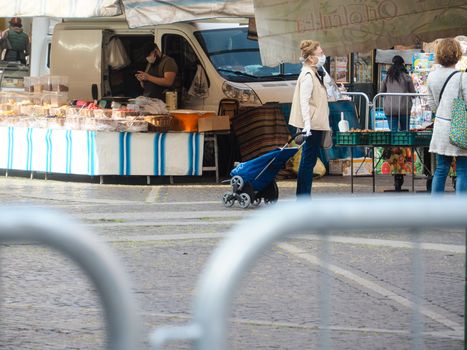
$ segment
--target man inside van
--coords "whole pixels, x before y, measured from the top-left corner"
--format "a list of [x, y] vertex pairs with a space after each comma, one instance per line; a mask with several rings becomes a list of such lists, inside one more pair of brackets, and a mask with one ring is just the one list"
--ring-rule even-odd
[[22, 64], [26, 64], [26, 57], [29, 56], [30, 50], [30, 41], [28, 35], [23, 31], [22, 26], [22, 19], [18, 17], [14, 17], [9, 21], [10, 27], [1, 33], [0, 40], [0, 47], [6, 50], [3, 60], [6, 61], [18, 61], [22, 63]]
[[157, 98], [163, 100], [165, 100], [164, 94], [166, 90], [172, 87], [174, 83], [178, 70], [177, 64], [174, 59], [163, 54], [155, 43], [151, 43], [149, 47], [146, 59], [148, 61], [145, 71], [138, 71], [135, 77], [139, 80], [143, 87], [143, 95], [147, 97]]

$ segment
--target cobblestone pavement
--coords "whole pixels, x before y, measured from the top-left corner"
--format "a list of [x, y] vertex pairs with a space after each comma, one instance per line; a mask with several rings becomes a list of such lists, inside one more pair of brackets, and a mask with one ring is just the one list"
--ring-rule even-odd
[[[294, 236], [273, 246], [257, 263], [236, 294], [229, 336], [230, 348], [235, 349], [309, 349], [318, 347], [320, 330], [320, 289], [322, 275], [330, 276], [331, 290], [329, 294], [331, 349], [412, 349], [409, 331], [413, 316], [409, 301], [412, 295], [412, 254], [406, 243], [412, 239], [410, 233], [385, 230], [374, 232], [333, 232], [331, 238], [331, 264], [328, 270], [319, 267], [323, 242], [315, 235]], [[190, 320], [191, 306], [198, 278], [208, 257], [233, 225], [256, 211], [252, 209], [224, 208], [219, 199], [229, 187], [212, 183], [156, 186], [105, 185], [19, 178], [0, 178], [0, 198], [4, 204], [27, 205], [47, 207], [78, 219], [87, 228], [106, 241], [121, 261], [132, 282], [135, 298], [140, 308], [144, 334], [148, 335], [155, 327], [185, 323]], [[105, 346], [105, 330], [102, 310], [94, 288], [80, 270], [65, 257], [46, 248], [28, 244], [0, 246], [1, 288], [0, 349], [99, 349]], [[459, 230], [423, 231], [424, 277], [424, 349], [463, 349], [465, 232]], [[314, 182], [315, 198], [349, 196], [349, 177], [324, 177]], [[280, 181], [280, 202], [294, 200], [295, 181]], [[371, 193], [371, 178], [356, 178], [354, 196], [377, 195]], [[391, 188], [391, 178], [378, 177], [377, 192]], [[181, 342], [170, 344], [166, 349], [187, 349], [190, 345]], [[424, 181], [416, 181], [417, 190], [424, 190]], [[388, 221], [397, 219], [397, 213], [388, 213]], [[372, 213], [362, 213], [363, 220]], [[390, 193], [394, 196], [404, 197], [399, 193]]]

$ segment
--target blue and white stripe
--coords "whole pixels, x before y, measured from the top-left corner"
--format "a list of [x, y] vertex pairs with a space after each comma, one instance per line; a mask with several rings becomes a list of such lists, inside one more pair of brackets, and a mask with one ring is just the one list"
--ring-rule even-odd
[[8, 127], [8, 146], [7, 165], [7, 169], [13, 169], [14, 145], [14, 127]]
[[131, 175], [131, 145], [132, 133], [126, 132], [121, 132], [119, 136], [119, 170], [120, 168], [119, 175]]
[[72, 172], [72, 166], [71, 168], [72, 162], [72, 146], [73, 148], [72, 139], [72, 130], [66, 130], [65, 136], [66, 138], [66, 164], [65, 168], [66, 174], [71, 174]]
[[26, 136], [27, 140], [27, 146], [26, 165], [26, 170], [31, 172], [32, 168], [33, 148], [33, 134], [34, 130], [33, 128], [29, 128], [28, 127]]
[[87, 131], [87, 139], [88, 169], [88, 175], [93, 176], [95, 175], [95, 144], [96, 132], [94, 131]]
[[47, 129], [45, 136], [46, 146], [46, 165], [45, 170], [48, 174], [52, 172], [52, 155], [53, 149], [52, 138], [53, 130], [51, 129]]
[[188, 144], [188, 168], [187, 175], [200, 175], [199, 172], [199, 168], [200, 146], [200, 134], [198, 133], [192, 133], [189, 135]]
[[166, 172], [166, 162], [165, 157], [166, 159], [165, 153], [166, 145], [165, 147], [166, 142], [166, 138], [167, 134], [165, 133], [155, 133], [154, 136], [154, 176], [164, 176]]

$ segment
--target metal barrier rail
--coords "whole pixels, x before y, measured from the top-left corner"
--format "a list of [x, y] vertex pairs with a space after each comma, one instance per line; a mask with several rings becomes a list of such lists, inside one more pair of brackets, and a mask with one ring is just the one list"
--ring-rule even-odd
[[102, 302], [107, 323], [107, 348], [113, 350], [121, 350], [136, 349], [139, 336], [138, 331], [138, 322], [136, 311], [128, 281], [120, 265], [107, 246], [74, 222], [66, 219], [62, 215], [46, 210], [24, 208], [4, 209], [0, 209], [0, 243], [9, 242], [13, 243], [26, 242], [34, 242], [46, 245], [58, 250], [78, 264], [90, 278], [96, 287]]
[[[454, 227], [467, 227], [467, 197], [445, 198], [418, 197], [412, 198], [375, 197], [369, 198], [310, 201], [299, 201], [276, 206], [242, 222], [216, 250], [211, 257], [199, 281], [198, 292], [194, 302], [193, 321], [185, 326], [159, 328], [152, 333], [150, 341], [154, 349], [159, 349], [167, 342], [173, 340], [192, 340], [195, 349], [200, 350], [226, 349], [227, 320], [231, 313], [231, 306], [234, 294], [244, 276], [251, 268], [255, 262], [274, 242], [283, 238], [289, 234], [314, 231], [324, 234], [324, 252], [329, 251], [329, 241], [326, 234], [332, 230], [399, 228], [410, 229], [412, 233], [418, 234], [420, 229], [427, 228]], [[422, 349], [422, 288], [421, 274], [412, 273], [415, 298], [411, 305], [414, 311], [414, 320], [411, 326], [413, 337], [411, 349]], [[329, 318], [329, 285], [325, 280], [320, 302], [324, 310], [320, 330], [321, 348], [329, 349], [330, 337], [328, 324]], [[412, 244], [414, 249], [413, 268], [414, 272], [419, 272], [422, 265], [421, 243], [416, 239]], [[398, 212], [398, 219], [386, 224], [388, 213]], [[373, 213], [362, 220], [361, 213]], [[329, 262], [328, 257], [323, 264], [325, 268]], [[339, 212], [339, 221], [334, 217]], [[423, 207], [423, 211], [413, 209]]]
[[358, 110], [359, 114], [362, 108], [363, 100], [364, 102], [364, 118], [365, 126], [364, 124], [365, 129], [369, 129], [369, 121], [370, 102], [369, 98], [365, 93], [361, 92], [343, 92], [340, 94], [351, 97], [357, 108], [357, 112]]
[[[372, 128], [375, 129], [376, 116], [375, 112], [379, 109], [384, 107], [384, 100], [387, 98], [392, 98], [391, 103], [396, 98], [396, 103], [399, 107], [397, 114], [398, 119], [400, 120], [401, 114], [401, 109], [404, 109], [409, 113], [402, 115], [407, 118], [406, 120], [407, 130], [411, 129], [410, 128], [410, 124], [411, 108], [409, 108], [409, 103], [412, 104], [413, 102], [417, 103], [416, 99], [421, 99], [427, 96], [426, 94], [412, 93], [379, 93], [373, 98], [372, 103], [373, 112], [372, 117]], [[393, 115], [392, 111], [394, 106], [390, 103], [390, 111], [389, 115]], [[399, 130], [401, 129], [399, 124], [398, 129]], [[392, 125], [389, 125], [390, 130]], [[431, 116], [431, 110], [430, 113]]]

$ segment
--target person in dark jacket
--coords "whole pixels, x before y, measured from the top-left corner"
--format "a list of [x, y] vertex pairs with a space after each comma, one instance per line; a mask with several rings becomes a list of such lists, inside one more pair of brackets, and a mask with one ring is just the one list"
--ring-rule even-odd
[[148, 62], [145, 71], [138, 71], [136, 77], [141, 83], [143, 87], [143, 95], [147, 97], [157, 98], [165, 101], [164, 92], [173, 86], [178, 70], [177, 64], [174, 59], [162, 53], [156, 44], [152, 44], [146, 58], [147, 62]]
[[[412, 105], [412, 98], [409, 96], [384, 96], [383, 105], [384, 112], [387, 118], [390, 130], [393, 132], [402, 131], [408, 131], [410, 128], [410, 117]], [[389, 69], [381, 87], [380, 92], [385, 93], [416, 93], [412, 79], [409, 75], [405, 67], [403, 58], [397, 54], [392, 60], [393, 65]], [[404, 179], [402, 174], [394, 174], [394, 185], [397, 192], [401, 191]]]
[[[410, 127], [410, 116], [412, 105], [412, 98], [408, 96], [384, 96], [383, 107], [391, 131], [407, 131]], [[397, 54], [392, 60], [393, 64], [388, 70], [387, 75], [382, 84], [380, 92], [385, 93], [415, 93], [414, 84], [405, 67], [403, 58]]]
[[26, 58], [30, 53], [30, 41], [28, 35], [23, 31], [22, 26], [22, 19], [18, 17], [14, 17], [9, 21], [10, 27], [1, 33], [0, 40], [1, 47], [6, 50], [3, 60], [6, 61], [18, 61], [22, 63], [22, 64], [26, 64]]

